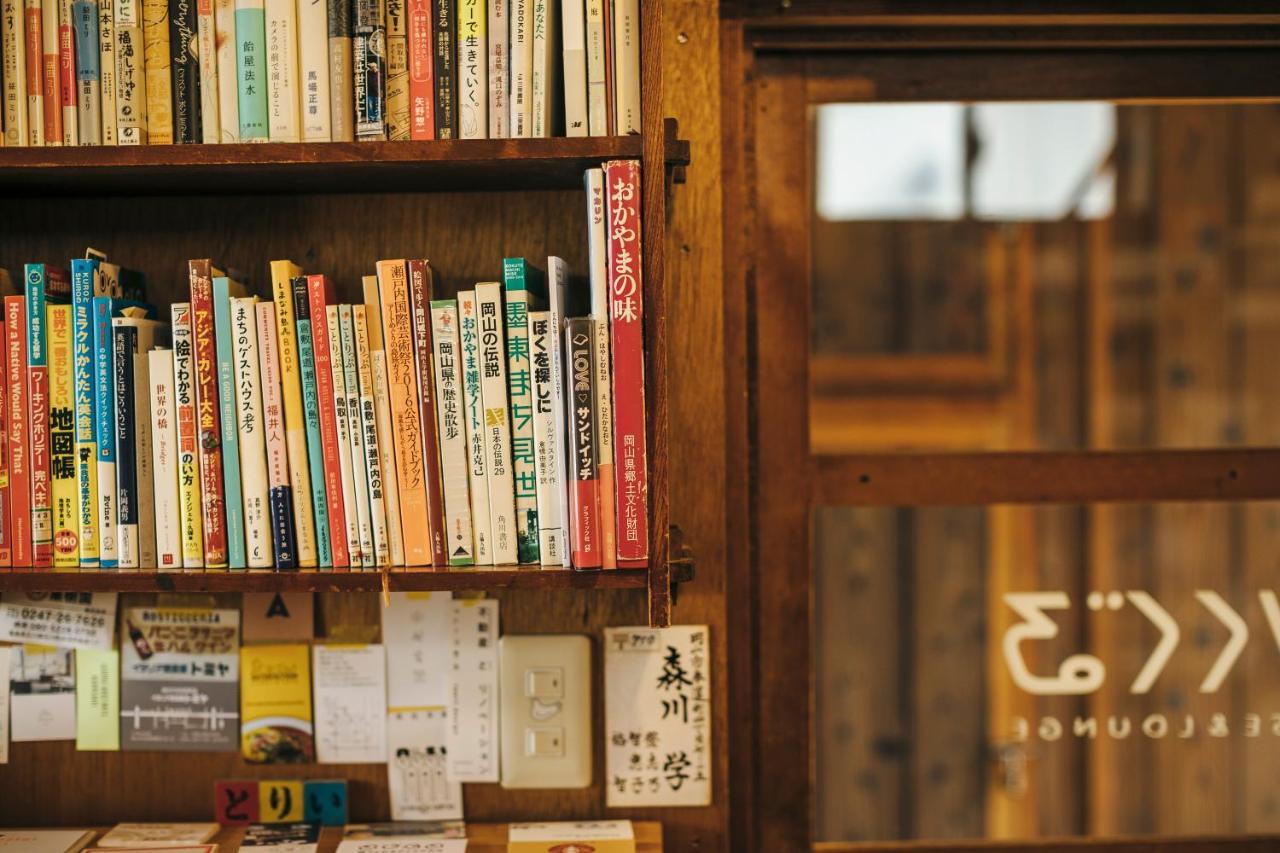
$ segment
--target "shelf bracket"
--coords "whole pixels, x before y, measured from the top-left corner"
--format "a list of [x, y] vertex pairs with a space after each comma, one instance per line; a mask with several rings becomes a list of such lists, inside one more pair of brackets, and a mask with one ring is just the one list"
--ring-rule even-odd
[[672, 117], [666, 117], [663, 121], [663, 128], [664, 162], [668, 175], [669, 184], [684, 184], [686, 179], [685, 171], [691, 160], [690, 145], [688, 141], [678, 138], [678, 120]]
[[669, 552], [672, 556], [665, 565], [651, 570], [649, 580], [649, 623], [651, 627], [668, 627], [671, 623], [671, 611], [677, 600], [679, 584], [690, 582], [694, 579], [694, 562], [691, 549], [683, 543], [683, 534], [679, 527], [672, 524], [669, 528]]

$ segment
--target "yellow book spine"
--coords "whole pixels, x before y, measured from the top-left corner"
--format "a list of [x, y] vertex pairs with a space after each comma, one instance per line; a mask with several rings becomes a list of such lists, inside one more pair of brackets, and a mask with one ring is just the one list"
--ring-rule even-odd
[[171, 62], [169, 8], [168, 0], [142, 0], [143, 22], [143, 45], [147, 115], [147, 141], [151, 144], [173, 144]]
[[174, 396], [177, 421], [179, 514], [181, 529], [182, 568], [192, 569], [204, 567], [202, 499], [199, 463], [198, 434], [196, 423], [196, 390], [192, 349], [192, 332], [190, 307], [188, 303], [178, 303], [171, 306], [174, 371]]
[[50, 451], [52, 490], [54, 569], [78, 569], [80, 560], [79, 537], [79, 488], [75, 461], [73, 335], [72, 330], [73, 322], [71, 305], [47, 305], [50, 438]]
[[294, 512], [298, 565], [302, 568], [317, 567], [317, 544], [303, 403], [292, 287], [292, 279], [302, 275], [302, 270], [289, 260], [271, 261], [273, 300], [276, 307], [278, 350], [284, 409], [286, 447]]

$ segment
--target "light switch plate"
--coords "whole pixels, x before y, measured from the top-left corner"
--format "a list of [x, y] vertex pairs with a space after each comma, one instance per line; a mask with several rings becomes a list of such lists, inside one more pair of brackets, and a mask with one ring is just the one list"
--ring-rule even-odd
[[580, 635], [505, 636], [500, 639], [501, 757], [501, 783], [504, 788], [581, 788], [591, 785], [590, 639]]

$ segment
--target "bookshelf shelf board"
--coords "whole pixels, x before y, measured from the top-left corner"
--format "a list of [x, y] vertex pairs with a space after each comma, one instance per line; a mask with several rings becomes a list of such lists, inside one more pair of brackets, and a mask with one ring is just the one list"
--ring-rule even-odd
[[453, 140], [346, 143], [293, 143], [0, 148], [0, 193], [27, 195], [70, 195], [111, 194], [134, 195], [373, 192], [557, 189], [581, 188], [584, 170], [609, 159], [640, 159], [642, 152], [641, 136], [531, 139]]

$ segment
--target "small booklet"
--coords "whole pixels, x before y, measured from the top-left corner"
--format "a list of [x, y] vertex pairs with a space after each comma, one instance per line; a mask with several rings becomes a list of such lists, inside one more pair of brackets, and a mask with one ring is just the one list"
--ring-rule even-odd
[[217, 834], [219, 828], [216, 823], [119, 823], [96, 842], [99, 848], [167, 849], [191, 845], [198, 848]]
[[0, 851], [20, 851], [24, 853], [76, 853], [84, 849], [94, 836], [94, 831], [81, 829], [7, 829], [0, 829]]

